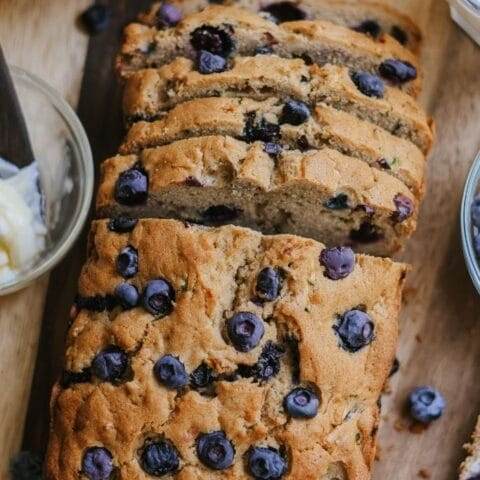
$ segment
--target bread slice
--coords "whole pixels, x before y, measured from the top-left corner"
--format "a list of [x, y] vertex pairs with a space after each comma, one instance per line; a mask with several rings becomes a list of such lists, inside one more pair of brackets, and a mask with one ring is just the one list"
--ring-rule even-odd
[[465, 448], [469, 455], [467, 459], [463, 462], [460, 469], [459, 480], [476, 480], [480, 479], [480, 418], [477, 425], [470, 444], [466, 445]]
[[234, 57], [227, 71], [205, 75], [199, 72], [194, 61], [181, 57], [158, 69], [148, 69], [135, 72], [127, 79], [123, 104], [127, 124], [140, 120], [154, 120], [167, 110], [178, 104], [195, 98], [208, 97], [244, 96], [257, 100], [265, 100], [273, 95], [282, 99], [293, 98], [311, 104], [322, 102], [335, 108], [349, 112], [364, 120], [370, 121], [395, 135], [413, 141], [426, 155], [430, 151], [433, 140], [431, 121], [416, 101], [409, 95], [395, 88], [384, 86], [382, 81], [377, 77], [378, 84], [382, 86], [377, 96], [362, 88], [366, 93], [361, 92], [362, 85], [355, 82], [356, 76], [343, 66], [327, 65], [320, 67], [316, 65], [307, 66], [302, 59], [287, 59], [272, 55], [258, 55], [254, 57]]
[[[182, 140], [159, 148], [143, 150], [139, 155], [117, 156], [109, 159], [102, 164], [102, 177], [97, 202], [97, 211], [100, 216], [111, 217], [124, 213], [134, 217], [178, 218], [198, 223], [213, 225], [231, 223], [256, 229], [268, 234], [287, 232], [316, 239], [328, 245], [352, 245], [359, 251], [382, 256], [392, 255], [402, 249], [416, 227], [418, 202], [402, 182], [385, 173], [370, 167], [360, 160], [343, 155], [332, 149], [306, 152], [286, 151], [272, 157], [265, 150], [265, 145], [260, 142], [249, 144], [229, 137], [211, 136]], [[148, 193], [138, 203], [119, 194], [125, 186], [122, 178], [130, 169], [139, 170], [148, 177]], [[408, 214], [401, 209], [407, 204]]]
[[[414, 52], [418, 52], [421, 46], [422, 36], [420, 29], [408, 16], [384, 3], [368, 0], [297, 0], [293, 1], [265, 0], [223, 0], [222, 5], [234, 5], [268, 15], [273, 15], [279, 23], [292, 19], [321, 19], [367, 33], [375, 38], [381, 38], [382, 34], [389, 34]], [[173, 5], [185, 16], [205, 9], [212, 3], [208, 0], [169, 0], [168, 4]], [[149, 11], [140, 16], [140, 21], [151, 26], [163, 26], [164, 22], [161, 7], [163, 2], [156, 2]]]
[[[311, 63], [345, 65], [357, 71], [367, 71], [375, 74], [382, 73], [391, 80], [391, 75], [385, 75], [385, 65], [393, 60], [408, 64], [412, 74], [394, 83], [416, 97], [421, 89], [422, 78], [417, 57], [393, 39], [385, 37], [379, 42], [347, 28], [323, 21], [306, 21], [288, 22], [278, 25], [251, 12], [234, 7], [212, 6], [199, 13], [188, 16], [175, 27], [162, 30], [136, 23], [131, 24], [125, 28], [125, 38], [117, 63], [120, 73], [125, 76], [136, 70], [149, 67], [159, 67], [174, 60], [178, 56], [196, 59], [200, 49], [211, 51], [224, 57], [229, 57], [234, 54], [247, 56], [252, 55], [261, 48], [266, 49], [282, 57], [301, 57]], [[206, 28], [208, 33], [208, 40], [203, 34]]]
[[[369, 480], [374, 459], [379, 410], [377, 403], [394, 358], [398, 334], [398, 316], [406, 266], [385, 259], [349, 254], [349, 268], [344, 270], [343, 279], [334, 280], [322, 243], [289, 235], [264, 236], [253, 231], [232, 226], [210, 229], [170, 220], [145, 220], [141, 220], [126, 233], [114, 232], [116, 222], [94, 222], [90, 235], [89, 257], [81, 274], [77, 306], [68, 336], [64, 380], [55, 388], [52, 400], [52, 427], [46, 462], [47, 480], [77, 480], [80, 472], [102, 469], [104, 477], [146, 480], [152, 471], [174, 478], [211, 480], [224, 477], [233, 480], [249, 479], [254, 459], [268, 449], [284, 479], [315, 478]], [[232, 454], [219, 471], [199, 458], [201, 438], [216, 431]], [[319, 402], [303, 419], [286, 406], [285, 397], [300, 387]], [[248, 316], [257, 333], [245, 344], [236, 341], [231, 324]], [[129, 281], [119, 273], [126, 251], [136, 252], [138, 264]], [[175, 379], [155, 365], [166, 357], [177, 365]], [[118, 285], [139, 293], [124, 311], [126, 296], [118, 294]], [[98, 359], [110, 351], [112, 363]], [[349, 331], [352, 324], [362, 328], [362, 333]], [[154, 455], [159, 449], [169, 455]]]
[[294, 149], [299, 148], [303, 150], [328, 146], [348, 155], [360, 158], [370, 165], [386, 172], [402, 180], [420, 199], [424, 190], [425, 158], [421, 151], [409, 141], [393, 136], [381, 128], [323, 104], [318, 104], [308, 118], [300, 125], [287, 124], [283, 117], [286, 103], [274, 98], [262, 101], [256, 101], [246, 98], [211, 97], [188, 101], [175, 107], [159, 120], [152, 122], [139, 122], [133, 125], [120, 149], [121, 154], [135, 153], [145, 148], [164, 145], [181, 139], [200, 136], [221, 134], [249, 141], [259, 140], [280, 143]]

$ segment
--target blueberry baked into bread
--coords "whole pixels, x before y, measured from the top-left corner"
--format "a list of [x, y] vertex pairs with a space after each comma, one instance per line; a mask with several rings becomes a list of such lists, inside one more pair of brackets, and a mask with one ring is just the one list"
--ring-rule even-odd
[[462, 464], [460, 469], [459, 480], [476, 480], [480, 479], [480, 418], [472, 438], [471, 443], [465, 446], [466, 449], [469, 455], [465, 461]]
[[356, 254], [347, 247], [328, 249], [315, 241], [289, 235], [264, 236], [251, 230], [230, 226], [209, 229], [172, 220], [133, 220], [123, 217], [94, 222], [89, 241], [89, 258], [81, 274], [77, 307], [68, 337], [64, 376], [54, 390], [52, 429], [47, 465], [48, 480], [87, 480], [168, 478], [187, 479], [370, 479], [379, 417], [378, 400], [393, 361], [398, 331], [397, 319], [406, 267], [393, 261]]
[[422, 76], [417, 57], [391, 37], [385, 36], [379, 42], [363, 34], [335, 24], [318, 20], [303, 20], [283, 23], [279, 25], [252, 12], [239, 8], [213, 5], [198, 13], [188, 16], [175, 26], [161, 30], [138, 23], [130, 24], [125, 30], [125, 39], [117, 63], [120, 73], [125, 76], [134, 71], [148, 67], [159, 67], [181, 56], [212, 65], [217, 69], [226, 69], [229, 60], [235, 55], [250, 56], [258, 52], [267, 52], [288, 58], [300, 57], [311, 63], [345, 65], [352, 69], [380, 75], [389, 83], [406, 91], [416, 97], [421, 90]]
[[271, 18], [278, 23], [309, 19], [320, 19], [345, 26], [368, 35], [375, 39], [381, 40], [383, 34], [388, 34], [407, 47], [415, 52], [419, 51], [422, 36], [418, 27], [409, 17], [381, 2], [368, 0], [296, 0], [292, 1], [276, 0], [220, 0], [213, 2], [209, 0], [170, 0], [166, 2], [156, 2], [149, 11], [139, 17], [141, 22], [159, 28], [175, 25], [185, 16], [202, 10], [214, 3], [225, 5], [234, 5], [252, 10], [264, 16]]

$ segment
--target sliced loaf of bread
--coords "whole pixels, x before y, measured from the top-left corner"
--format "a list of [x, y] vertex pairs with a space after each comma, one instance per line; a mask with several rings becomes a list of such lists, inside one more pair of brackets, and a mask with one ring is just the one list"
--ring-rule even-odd
[[[381, 41], [383, 34], [388, 34], [413, 51], [418, 52], [421, 44], [422, 36], [418, 27], [408, 16], [384, 3], [373, 0], [297, 0], [293, 1], [271, 0], [221, 0], [222, 5], [234, 5], [252, 10], [261, 14], [270, 16], [278, 23], [295, 20], [316, 19], [321, 19], [359, 31]], [[177, 22], [184, 16], [203, 10], [213, 3], [209, 0], [170, 0], [163, 2], [156, 2], [149, 11], [139, 17], [140, 21], [148, 25], [162, 28]]]
[[419, 199], [424, 192], [425, 158], [421, 151], [409, 141], [392, 135], [381, 128], [347, 113], [335, 109], [324, 104], [317, 104], [312, 112], [305, 104], [292, 101], [284, 101], [274, 98], [262, 101], [257, 101], [246, 98], [213, 97], [192, 100], [181, 104], [172, 109], [162, 118], [153, 122], [139, 122], [133, 125], [120, 149], [120, 153], [125, 154], [138, 152], [145, 148], [164, 145], [185, 138], [217, 134], [230, 136], [250, 142], [260, 140], [269, 143], [277, 143], [287, 148], [304, 150], [321, 148], [327, 145], [345, 154], [362, 159], [371, 166], [390, 174], [402, 180]]
[[125, 40], [117, 61], [118, 70], [126, 77], [130, 72], [147, 67], [158, 67], [171, 62], [179, 56], [197, 60], [202, 53], [207, 52], [209, 56], [208, 63], [216, 68], [234, 54], [248, 56], [260, 51], [266, 51], [288, 58], [300, 57], [310, 63], [345, 65], [357, 71], [364, 71], [380, 75], [391, 84], [402, 88], [415, 97], [421, 91], [422, 76], [416, 56], [390, 37], [385, 37], [382, 42], [377, 42], [367, 36], [344, 27], [320, 20], [288, 22], [278, 25], [249, 11], [234, 7], [212, 6], [199, 13], [188, 16], [175, 27], [162, 30], [136, 23], [130, 24], [125, 30]]
[[380, 78], [363, 72], [351, 73], [347, 67], [332, 65], [306, 65], [302, 59], [287, 59], [272, 55], [265, 54], [252, 57], [234, 57], [229, 68], [225, 71], [207, 74], [202, 73], [195, 61], [181, 57], [158, 69], [139, 70], [127, 78], [123, 104], [127, 125], [139, 120], [153, 120], [159, 117], [167, 110], [178, 104], [195, 98], [208, 97], [244, 96], [257, 100], [267, 99], [273, 95], [279, 98], [300, 100], [311, 105], [320, 102], [353, 114], [362, 119], [378, 125], [393, 134], [412, 141], [426, 154], [430, 151], [433, 140], [431, 121], [420, 106], [412, 97], [398, 89], [386, 86]]
[[416, 227], [418, 201], [401, 181], [383, 172], [369, 167], [366, 163], [328, 148], [310, 152], [290, 151], [268, 152], [271, 145], [258, 142], [251, 144], [225, 136], [207, 136], [178, 141], [162, 147], [144, 150], [137, 155], [115, 156], [102, 164], [102, 178], [97, 203], [97, 211], [102, 216], [110, 217], [125, 214], [135, 217], [159, 217], [177, 218], [203, 224], [215, 225], [230, 223], [253, 228], [269, 234], [287, 232], [320, 240], [328, 245], [352, 245], [359, 251], [383, 256], [392, 255], [401, 249]]

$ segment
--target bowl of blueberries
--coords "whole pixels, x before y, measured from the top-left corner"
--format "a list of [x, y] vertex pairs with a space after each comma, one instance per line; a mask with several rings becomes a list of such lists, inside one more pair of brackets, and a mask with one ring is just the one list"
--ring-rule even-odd
[[480, 152], [476, 158], [473, 164], [467, 179], [462, 202], [461, 211], [461, 229], [463, 249], [467, 267], [473, 282], [478, 292], [480, 293]]

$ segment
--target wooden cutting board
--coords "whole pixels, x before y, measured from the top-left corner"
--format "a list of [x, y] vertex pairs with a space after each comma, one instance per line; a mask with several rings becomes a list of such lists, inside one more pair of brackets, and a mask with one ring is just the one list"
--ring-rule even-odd
[[[374, 479], [410, 480], [429, 473], [434, 480], [452, 480], [463, 454], [461, 446], [468, 438], [480, 408], [480, 299], [473, 290], [464, 265], [459, 238], [459, 207], [464, 181], [471, 162], [480, 146], [480, 49], [451, 22], [444, 0], [390, 0], [392, 4], [405, 9], [421, 26], [426, 34], [424, 51], [425, 85], [423, 102], [436, 119], [438, 142], [429, 164], [429, 188], [423, 207], [418, 231], [403, 258], [415, 266], [409, 279], [401, 321], [402, 331], [399, 357], [403, 366], [390, 385], [391, 393], [385, 396], [379, 455]], [[110, 0], [116, 11], [110, 30], [91, 40], [87, 49], [87, 39], [75, 26], [76, 15], [86, 6], [87, 0], [14, 1], [0, 0], [0, 41], [13, 62], [30, 69], [52, 83], [75, 105], [82, 80], [78, 111], [92, 143], [96, 163], [115, 151], [121, 136], [119, 105], [120, 92], [113, 78], [112, 60], [119, 43], [121, 26], [148, 1]], [[4, 478], [9, 457], [23, 443], [24, 448], [43, 451], [48, 431], [48, 405], [49, 389], [60, 369], [69, 307], [74, 296], [76, 280], [86, 246], [83, 238], [51, 277], [41, 335], [38, 341], [46, 291], [47, 278], [13, 297], [0, 299], [0, 377], [4, 386], [0, 396], [0, 478]], [[448, 410], [443, 418], [425, 431], [414, 433], [402, 413], [409, 390], [419, 384], [432, 384], [443, 391], [448, 401]], [[28, 393], [33, 372], [34, 377], [30, 400]], [[28, 417], [24, 423], [28, 404]]]

